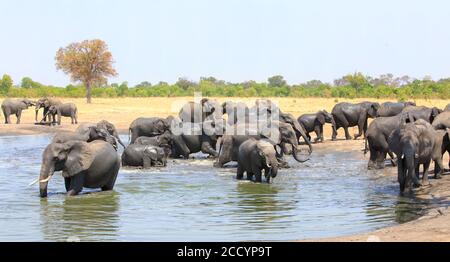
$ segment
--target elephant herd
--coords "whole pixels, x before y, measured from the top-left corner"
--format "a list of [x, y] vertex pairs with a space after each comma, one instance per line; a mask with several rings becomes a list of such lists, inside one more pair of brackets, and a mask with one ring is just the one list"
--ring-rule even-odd
[[[27, 99], [6, 99], [3, 101], [1, 106], [5, 121], [5, 124], [12, 124], [10, 117], [11, 115], [15, 115], [17, 119], [16, 123], [20, 124], [21, 121], [22, 111], [27, 109], [31, 106], [35, 106], [35, 119], [36, 123], [46, 123], [48, 117], [51, 124], [56, 124], [61, 125], [61, 117], [71, 117], [71, 124], [78, 124], [78, 111], [77, 106], [73, 103], [63, 103], [59, 100], [54, 98], [49, 98], [45, 97], [36, 101], [32, 101]], [[43, 119], [40, 121], [38, 121], [38, 113], [41, 108], [43, 109]]]
[[[419, 165], [423, 165], [426, 175], [432, 160], [436, 162], [436, 178], [440, 177], [444, 169], [442, 162], [443, 154], [450, 151], [450, 104], [445, 110], [417, 106], [413, 103], [384, 103], [364, 102], [355, 104], [347, 103], [336, 104], [330, 113], [324, 110], [294, 118], [291, 114], [283, 112], [276, 104], [269, 100], [260, 99], [250, 108], [246, 104], [229, 101], [220, 105], [216, 100], [205, 98], [198, 102], [189, 102], [182, 107], [178, 115], [165, 118], [153, 117], [142, 117], [133, 121], [128, 130], [129, 142], [127, 146], [121, 141], [114, 125], [106, 121], [101, 121], [96, 124], [82, 125], [75, 132], [57, 133], [44, 152], [39, 180], [41, 197], [47, 197], [47, 184], [55, 171], [62, 171], [68, 195], [78, 194], [84, 188], [100, 188], [104, 190], [112, 190], [120, 167], [138, 167], [143, 168], [166, 167], [168, 158], [189, 158], [190, 154], [201, 152], [214, 160], [213, 168], [220, 168], [232, 161], [238, 162], [236, 179], [243, 179], [244, 175], [250, 180], [270, 183], [277, 175], [280, 169], [289, 167], [285, 157], [290, 155], [300, 163], [308, 161], [313, 150], [310, 133], [316, 132], [314, 143], [324, 142], [323, 126], [328, 122], [333, 129], [332, 140], [336, 140], [338, 129], [344, 128], [346, 140], [355, 139], [364, 136], [366, 143], [365, 153], [370, 151], [369, 169], [383, 168], [388, 153], [393, 164], [398, 166], [398, 176], [401, 192], [417, 187], [427, 182], [428, 176], [424, 175], [420, 183], [419, 178]], [[348, 128], [358, 126], [358, 133], [351, 137]], [[125, 148], [120, 158], [117, 152], [117, 142]], [[375, 118], [369, 126], [368, 118]]]

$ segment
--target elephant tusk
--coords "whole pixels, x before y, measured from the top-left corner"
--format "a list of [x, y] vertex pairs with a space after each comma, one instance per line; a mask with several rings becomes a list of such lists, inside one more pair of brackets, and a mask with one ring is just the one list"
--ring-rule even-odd
[[49, 176], [49, 177], [43, 180], [40, 180], [39, 183], [45, 183], [49, 181], [52, 177], [53, 176]]
[[270, 164], [266, 164], [268, 168], [272, 168]]
[[39, 182], [39, 178], [36, 179], [28, 185], [29, 187], [34, 185]]

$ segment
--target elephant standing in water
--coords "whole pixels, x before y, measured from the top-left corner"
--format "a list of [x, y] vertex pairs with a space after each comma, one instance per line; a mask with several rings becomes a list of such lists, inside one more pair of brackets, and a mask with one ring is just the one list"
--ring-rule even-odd
[[183, 106], [179, 113], [179, 117], [182, 122], [198, 123], [202, 123], [207, 119], [222, 119], [222, 108], [218, 101], [206, 98], [203, 98], [200, 103], [190, 102]]
[[376, 118], [377, 112], [380, 107], [378, 103], [369, 102], [365, 102], [354, 104], [344, 102], [338, 104], [333, 108], [332, 113], [334, 120], [336, 124], [336, 128], [333, 132], [332, 139], [334, 142], [337, 138], [337, 130], [342, 127], [345, 131], [345, 135], [347, 140], [351, 140], [352, 139], [349, 133], [348, 127], [358, 126], [359, 132], [353, 136], [355, 140], [364, 134], [364, 137], [367, 130], [368, 118]]
[[[389, 147], [398, 157], [398, 180], [401, 192], [406, 190], [411, 191], [413, 186], [417, 187], [428, 183], [428, 170], [432, 159], [437, 166], [435, 169], [435, 178], [440, 178], [443, 170], [442, 156], [445, 149], [448, 148], [449, 138], [449, 132], [441, 130], [437, 131], [425, 120], [421, 119], [413, 123], [403, 124], [392, 133], [389, 138]], [[423, 172], [422, 183], [419, 182], [419, 166], [423, 164]]]
[[94, 126], [79, 131], [71, 132], [70, 131], [64, 132], [59, 132], [53, 137], [52, 142], [55, 143], [63, 143], [71, 141], [78, 141], [91, 142], [96, 140], [100, 140], [107, 141], [108, 137], [110, 136], [107, 132], [106, 130], [98, 128]]
[[108, 191], [113, 189], [120, 166], [120, 159], [115, 149], [109, 143], [102, 141], [95, 141], [90, 143], [78, 141], [72, 141], [64, 143], [52, 143], [44, 150], [40, 174], [39, 181], [40, 197], [47, 197], [47, 192], [48, 182], [54, 174], [54, 172], [61, 171], [65, 181], [65, 186], [68, 196], [77, 195], [82, 191], [83, 187], [88, 188], [100, 188], [104, 191]]
[[163, 148], [155, 146], [144, 145], [130, 144], [124, 151], [122, 155], [122, 165], [125, 166], [139, 167], [148, 168], [155, 166], [156, 167], [165, 167], [167, 164], [167, 155]]
[[[43, 108], [43, 121], [47, 121], [47, 114], [51, 106], [55, 106], [60, 105], [63, 103], [61, 101], [55, 98], [47, 98], [45, 97], [40, 99], [36, 102], [35, 111], [35, 120], [37, 123], [38, 119], [38, 113], [41, 108]], [[54, 123], [56, 123], [56, 119], [55, 115], [57, 114], [52, 114], [52, 119], [49, 120], [53, 122]]]
[[257, 140], [252, 138], [244, 142], [239, 148], [238, 156], [238, 160], [237, 179], [242, 179], [245, 172], [247, 175], [247, 179], [251, 180], [254, 175], [255, 177], [255, 182], [262, 182], [262, 171], [263, 169], [267, 184], [270, 183], [270, 179], [276, 177], [278, 172], [278, 161], [276, 157], [276, 153], [274, 148], [272, 144], [266, 141], [262, 140]]
[[[215, 164], [216, 167], [222, 167], [227, 163], [231, 161], [238, 161], [238, 153], [240, 145], [249, 139], [253, 138], [258, 140], [263, 139], [271, 139], [271, 134], [266, 134], [264, 130], [260, 130], [256, 125], [244, 125], [236, 125], [232, 127], [235, 131], [232, 135], [228, 134], [229, 130], [227, 130], [227, 134], [221, 138], [219, 157], [217, 162]], [[298, 139], [294, 130], [291, 125], [281, 122], [275, 122], [271, 123], [278, 125], [278, 132], [280, 134], [276, 137], [277, 141], [271, 140], [273, 147], [280, 146], [281, 148], [281, 153], [277, 156], [279, 161], [281, 161], [282, 155], [288, 153], [284, 151], [286, 147], [282, 146], [284, 144], [291, 145], [293, 149], [293, 156], [296, 161], [301, 162], [305, 162], [309, 160], [309, 157], [304, 157], [299, 154], [298, 143]], [[309, 155], [312, 153], [312, 146], [309, 142]], [[309, 141], [305, 134], [304, 140]], [[246, 133], [241, 134], [242, 130]]]
[[14, 114], [17, 118], [17, 124], [20, 124], [21, 119], [22, 111], [27, 109], [31, 106], [35, 105], [35, 103], [27, 99], [6, 99], [2, 102], [1, 106], [5, 120], [5, 124], [11, 124], [10, 115]]
[[105, 130], [119, 142], [125, 149], [125, 145], [120, 138], [117, 130], [115, 126], [111, 123], [105, 120], [101, 120], [96, 124], [91, 123], [85, 124], [80, 125], [76, 130], [76, 132], [83, 133], [84, 133], [91, 127], [95, 127], [102, 130]]
[[151, 137], [160, 135], [165, 133], [166, 131], [170, 131], [171, 124], [174, 119], [171, 115], [165, 119], [155, 117], [149, 118], [139, 118], [133, 121], [130, 126], [129, 131], [130, 140], [130, 144], [134, 143], [138, 137], [144, 136]]
[[335, 126], [336, 126], [332, 115], [325, 110], [321, 110], [323, 111], [320, 111], [315, 114], [305, 114], [299, 117], [297, 120], [302, 127], [303, 127], [306, 132], [308, 138], [311, 142], [311, 138], [309, 134], [309, 133], [314, 132], [316, 133], [315, 143], [324, 141], [323, 128], [326, 122], [332, 124], [333, 131], [335, 130]]

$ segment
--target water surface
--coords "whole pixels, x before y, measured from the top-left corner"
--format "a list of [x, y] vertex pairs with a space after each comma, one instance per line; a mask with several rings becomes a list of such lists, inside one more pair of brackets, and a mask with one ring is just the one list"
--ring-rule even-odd
[[0, 137], [0, 241], [65, 241], [69, 238], [84, 241], [232, 241], [291, 240], [339, 236], [369, 231], [415, 219], [433, 204], [415, 199], [399, 197], [397, 184], [394, 177], [366, 170], [366, 160], [362, 159], [359, 152], [330, 152], [318, 151], [314, 153], [310, 162], [303, 165], [289, 159], [293, 168], [281, 170], [274, 183], [269, 185], [235, 180], [235, 168], [217, 169], [212, 167], [212, 160], [204, 159], [169, 161], [168, 168], [145, 170], [121, 169], [113, 192], [84, 191], [82, 196], [66, 198], [62, 176], [54, 176], [49, 185], [49, 198], [39, 199], [38, 186], [27, 185], [39, 175], [42, 151], [50, 141], [49, 136]]

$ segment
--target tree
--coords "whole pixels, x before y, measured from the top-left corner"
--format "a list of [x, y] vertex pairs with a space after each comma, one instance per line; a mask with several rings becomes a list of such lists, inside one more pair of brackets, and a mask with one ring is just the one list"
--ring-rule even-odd
[[21, 81], [21, 88], [29, 89], [30, 88], [38, 88], [42, 86], [40, 83], [34, 81], [29, 77], [23, 77]]
[[13, 82], [12, 79], [9, 75], [6, 74], [5, 73], [0, 81], [0, 93], [7, 94], [12, 87], [13, 86]]
[[359, 72], [352, 75], [350, 74], [344, 77], [344, 78], [350, 85], [352, 87], [356, 90], [359, 91], [364, 87], [368, 85], [369, 85], [368, 81], [365, 76], [361, 73], [360, 74]]
[[184, 90], [186, 90], [190, 87], [192, 86], [196, 86], [196, 83], [187, 79], [188, 78], [182, 77], [181, 79], [180, 77], [176, 83], [176, 85]]
[[269, 87], [282, 87], [287, 85], [287, 83], [284, 79], [284, 77], [280, 75], [275, 75], [277, 76], [273, 76], [269, 78], [268, 79]]
[[122, 84], [115, 86], [116, 92], [118, 96], [124, 96], [128, 90], [128, 84], [127, 82], [123, 82]]
[[144, 81], [140, 83], [135, 86], [135, 88], [144, 88], [151, 87], [152, 85], [151, 83], [147, 81]]
[[64, 48], [60, 48], [57, 52], [55, 59], [56, 61], [56, 68], [71, 76], [72, 81], [76, 82], [79, 81], [83, 83], [86, 89], [86, 93], [87, 103], [91, 103], [91, 96], [92, 86], [96, 84], [99, 85], [106, 83], [108, 77], [116, 76], [117, 72], [112, 65], [114, 63], [111, 52], [109, 52], [107, 44], [101, 40], [96, 39], [94, 40], [87, 40], [77, 43], [73, 43]]

